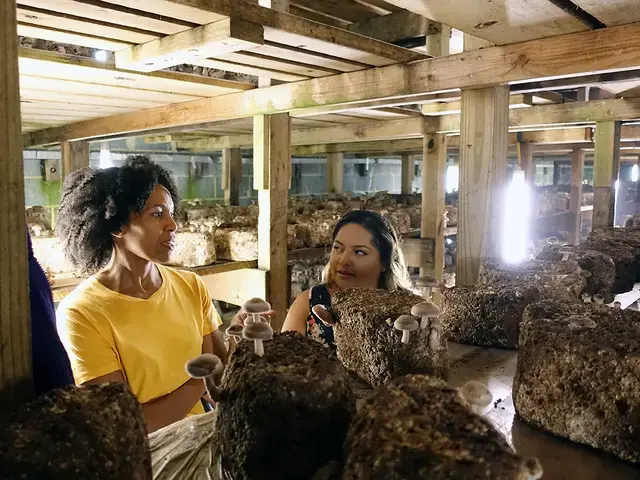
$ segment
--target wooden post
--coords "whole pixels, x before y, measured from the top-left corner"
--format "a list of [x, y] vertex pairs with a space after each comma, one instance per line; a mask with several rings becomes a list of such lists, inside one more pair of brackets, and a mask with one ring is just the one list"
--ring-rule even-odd
[[525, 174], [525, 180], [528, 185], [533, 189], [535, 182], [535, 172], [533, 160], [533, 145], [529, 143], [523, 142], [518, 142], [517, 147], [518, 162], [520, 167], [524, 170]]
[[580, 244], [581, 226], [582, 186], [584, 175], [584, 150], [575, 147], [572, 152], [571, 175], [571, 194], [570, 201], [571, 223], [572, 229], [569, 240], [571, 244], [576, 245]]
[[[258, 0], [258, 4], [263, 7], [272, 9], [281, 12], [289, 12], [290, 6], [290, 0]], [[272, 85], [272, 79], [268, 77], [258, 77], [258, 87], [261, 88], [268, 87]]]
[[401, 170], [401, 193], [410, 195], [412, 192], [412, 187], [414, 179], [414, 160], [412, 156], [408, 155], [402, 155], [401, 159], [402, 163]]
[[4, 399], [15, 405], [28, 401], [32, 396], [32, 365], [30, 329], [28, 272], [24, 188], [24, 165], [22, 149], [20, 99], [19, 95], [16, 2], [6, 1], [0, 3], [0, 102], [0, 201], [3, 206], [3, 213], [0, 217], [0, 270], [2, 274], [0, 281], [0, 390]]
[[90, 155], [89, 142], [85, 141], [66, 142], [66, 141], [61, 144], [62, 168], [62, 178], [63, 180], [72, 172], [89, 166], [90, 160]]
[[290, 115], [284, 114], [254, 116], [254, 188], [258, 190], [259, 211], [258, 226], [258, 268], [268, 271], [267, 297], [277, 315], [271, 322], [275, 331], [280, 331], [286, 315], [288, 306], [287, 302], [289, 286], [287, 268], [287, 213], [289, 182], [291, 175], [290, 142], [291, 132]]
[[224, 205], [239, 205], [240, 189], [242, 178], [242, 158], [241, 149], [237, 148], [225, 148], [222, 152], [222, 188], [224, 191]]
[[[442, 283], [444, 266], [444, 234], [445, 194], [447, 143], [447, 138], [445, 134], [426, 134], [423, 138], [424, 143], [423, 152], [421, 215], [421, 238], [433, 239], [433, 272], [428, 272], [421, 268], [421, 274], [427, 273], [431, 274]], [[433, 297], [436, 303], [440, 302], [441, 295], [437, 292]]]
[[428, 54], [437, 57], [449, 55], [449, 50], [451, 34], [451, 27], [441, 24], [440, 25], [440, 33], [428, 35], [425, 31], [426, 37], [426, 50]]
[[341, 194], [343, 193], [344, 173], [344, 153], [327, 153], [326, 184], [327, 192]]
[[620, 139], [621, 122], [597, 122], [594, 140], [595, 144], [594, 167], [594, 204], [592, 229], [614, 226], [615, 214], [615, 183], [618, 177], [619, 171]]
[[481, 89], [462, 91], [461, 131], [461, 149], [457, 257], [456, 285], [474, 285], [477, 279], [481, 260], [488, 258], [497, 258], [501, 256], [503, 223], [501, 212], [503, 210], [507, 156], [509, 107], [509, 86], [495, 86]]

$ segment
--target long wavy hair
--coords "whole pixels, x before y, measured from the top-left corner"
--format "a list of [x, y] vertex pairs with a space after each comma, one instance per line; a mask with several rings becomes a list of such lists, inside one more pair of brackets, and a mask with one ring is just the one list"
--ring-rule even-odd
[[[378, 280], [378, 288], [389, 290], [404, 290], [413, 291], [406, 264], [400, 245], [399, 238], [395, 229], [389, 220], [376, 212], [367, 210], [354, 210], [343, 216], [336, 225], [332, 234], [332, 245], [343, 226], [350, 224], [356, 224], [368, 231], [372, 237], [372, 244], [379, 252], [382, 265], [384, 270]], [[322, 274], [322, 282], [327, 284], [332, 281], [329, 261], [324, 268]]]

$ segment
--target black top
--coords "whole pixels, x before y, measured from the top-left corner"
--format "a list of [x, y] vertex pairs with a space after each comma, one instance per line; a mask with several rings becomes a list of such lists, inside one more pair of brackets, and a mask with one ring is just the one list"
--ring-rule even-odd
[[313, 307], [317, 305], [322, 305], [328, 310], [330, 310], [331, 304], [331, 295], [326, 285], [323, 284], [312, 287], [309, 294], [310, 298], [309, 302], [310, 308], [310, 313], [307, 322], [306, 328], [307, 336], [330, 348], [335, 349], [333, 326], [325, 322], [316, 315], [313, 311]]

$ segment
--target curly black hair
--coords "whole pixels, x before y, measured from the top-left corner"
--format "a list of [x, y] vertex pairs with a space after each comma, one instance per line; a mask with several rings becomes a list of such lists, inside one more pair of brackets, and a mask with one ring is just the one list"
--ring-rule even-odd
[[56, 228], [57, 234], [65, 247], [67, 256], [75, 266], [85, 273], [93, 273], [100, 269], [111, 257], [113, 246], [112, 233], [117, 232], [128, 223], [130, 213], [140, 213], [157, 184], [164, 186], [170, 194], [177, 210], [179, 203], [179, 196], [177, 188], [168, 171], [150, 160], [147, 156], [137, 155], [128, 157], [122, 166], [104, 169], [86, 168], [74, 172], [67, 177], [64, 184]]

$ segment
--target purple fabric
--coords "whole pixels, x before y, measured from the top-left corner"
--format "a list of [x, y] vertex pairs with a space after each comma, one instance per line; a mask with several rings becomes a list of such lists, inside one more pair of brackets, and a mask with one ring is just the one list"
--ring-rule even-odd
[[66, 352], [59, 338], [56, 327], [55, 309], [50, 285], [42, 268], [34, 256], [31, 238], [27, 231], [28, 243], [28, 259], [31, 315], [31, 328], [34, 387], [36, 397], [53, 389], [74, 384], [70, 363]]

